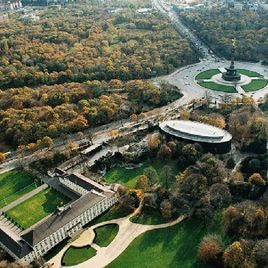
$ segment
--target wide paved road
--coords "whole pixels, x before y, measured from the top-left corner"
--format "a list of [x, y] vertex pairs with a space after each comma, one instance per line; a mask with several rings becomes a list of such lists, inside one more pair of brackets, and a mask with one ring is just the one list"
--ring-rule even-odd
[[[179, 69], [172, 74], [162, 78], [175, 86], [181, 88], [183, 94], [190, 100], [198, 99], [203, 97], [207, 94], [216, 99], [221, 100], [225, 96], [229, 96], [232, 98], [241, 97], [241, 94], [237, 93], [233, 93], [229, 94], [222, 92], [205, 89], [197, 84], [195, 80], [196, 75], [202, 71], [210, 69], [224, 68], [230, 65], [230, 62], [226, 61], [222, 62], [216, 62], [212, 60], [204, 60], [199, 63]], [[242, 69], [246, 69], [258, 72], [268, 79], [268, 66], [261, 65], [260, 63], [236, 62], [235, 64], [237, 68]], [[252, 96], [256, 102], [260, 97], [264, 97], [268, 92], [268, 87], [265, 88], [258, 91], [246, 93], [243, 95]]]
[[[227, 94], [220, 92], [205, 89], [196, 84], [195, 77], [199, 72], [207, 69], [228, 67], [230, 63], [225, 61], [215, 62], [220, 60], [211, 56], [208, 52], [208, 48], [195, 36], [194, 36], [186, 26], [182, 24], [176, 14], [169, 9], [169, 7], [165, 6], [161, 0], [152, 0], [153, 6], [163, 13], [170, 17], [170, 18], [178, 29], [183, 32], [186, 32], [188, 37], [192, 43], [201, 47], [204, 52], [204, 57], [200, 63], [195, 64], [180, 68], [171, 74], [166, 76], [160, 77], [153, 79], [156, 83], [164, 80], [178, 87], [184, 95], [182, 98], [174, 102], [163, 107], [154, 109], [145, 114], [145, 117], [137, 123], [133, 123], [128, 119], [122, 121], [116, 121], [109, 124], [83, 131], [86, 138], [89, 132], [93, 133], [93, 143], [101, 143], [111, 139], [111, 130], [116, 129], [123, 129], [121, 132], [122, 135], [129, 133], [133, 127], [144, 126], [149, 121], [160, 120], [160, 118], [170, 118], [176, 114], [182, 106], [201, 99], [208, 95], [215, 99], [220, 100], [223, 96], [228, 95], [231, 97], [235, 97], [242, 96], [239, 94]], [[48, 149], [43, 149], [27, 155], [19, 153], [14, 153], [13, 159], [8, 159], [0, 165], [0, 173], [14, 168], [20, 166], [30, 164], [30, 163], [47, 156]], [[268, 68], [257, 63], [238, 62], [235, 67], [248, 69], [259, 72], [266, 77], [268, 76]], [[54, 146], [49, 150], [64, 150], [67, 143], [67, 138], [60, 138], [54, 140]], [[254, 93], [248, 93], [245, 95], [251, 95], [256, 100], [268, 93], [267, 87]], [[77, 139], [77, 135], [73, 134], [68, 137], [68, 140], [71, 140], [77, 144], [78, 144], [82, 141]]]
[[213, 60], [215, 61], [219, 59], [215, 56], [209, 53], [210, 49], [188, 28], [181, 20], [177, 13], [173, 10], [171, 6], [166, 5], [163, 0], [152, 0], [152, 6], [158, 10], [165, 15], [169, 17], [174, 26], [174, 27], [180, 34], [188, 39], [188, 40], [192, 45], [199, 52], [203, 59], [209, 60]]

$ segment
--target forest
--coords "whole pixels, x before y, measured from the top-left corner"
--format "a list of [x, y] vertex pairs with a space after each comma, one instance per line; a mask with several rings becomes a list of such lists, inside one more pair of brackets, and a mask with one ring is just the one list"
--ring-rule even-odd
[[[158, 166], [145, 168], [143, 174], [137, 177], [136, 189], [142, 189], [144, 196], [144, 203], [139, 220], [160, 217], [155, 215], [161, 215], [163, 222], [172, 220], [183, 214], [187, 215], [194, 224], [181, 242], [176, 242], [175, 236], [179, 236], [182, 229], [174, 233], [174, 237], [170, 237], [169, 244], [177, 243], [174, 247], [160, 248], [167, 260], [167, 267], [180, 267], [175, 265], [182, 259], [187, 263], [184, 267], [202, 267], [251, 268], [267, 267], [268, 237], [267, 227], [268, 221], [267, 169], [268, 165], [266, 150], [260, 151], [260, 147], [265, 147], [268, 131], [268, 126], [264, 116], [254, 108], [254, 103], [251, 98], [245, 97], [240, 100], [227, 103], [219, 109], [208, 109], [204, 106], [191, 112], [184, 111], [181, 118], [206, 122], [222, 128], [226, 127], [233, 136], [234, 153], [222, 155], [215, 155], [207, 152], [201, 144], [191, 144], [176, 140], [156, 132], [152, 133], [148, 136], [147, 141], [149, 159], [158, 159], [163, 166], [157, 174]], [[135, 200], [125, 186], [120, 193], [123, 198], [122, 205], [135, 206]], [[184, 254], [171, 258], [172, 266], [165, 251], [181, 252], [183, 248], [180, 243], [187, 244]], [[249, 156], [245, 156], [238, 165], [234, 158], [237, 150], [247, 152]], [[178, 174], [174, 176], [172, 166], [174, 162], [179, 170]], [[199, 242], [193, 242], [193, 234], [198, 236], [202, 234]], [[196, 260], [194, 266], [187, 265], [193, 256]], [[187, 255], [189, 251], [194, 251], [193, 255]], [[265, 141], [264, 145], [259, 145], [261, 140]], [[127, 154], [124, 161], [129, 160]], [[202, 227], [207, 231], [202, 233]], [[145, 252], [151, 252], [145, 247]], [[146, 243], [145, 237], [142, 242]], [[154, 247], [153, 242], [150, 247]]]
[[181, 96], [179, 90], [164, 84], [158, 87], [148, 80], [152, 77], [169, 73], [178, 67], [198, 61], [198, 56], [192, 49], [189, 43], [174, 30], [171, 23], [157, 12], [151, 11], [146, 14], [139, 14], [136, 8], [147, 6], [147, 2], [134, 4], [133, 1], [115, 1], [113, 7], [93, 1], [90, 3], [69, 5], [59, 10], [44, 9], [39, 12], [40, 20], [36, 22], [26, 22], [20, 19], [19, 15], [11, 15], [9, 21], [0, 24], [0, 125], [1, 131], [0, 142], [16, 147], [22, 145], [32, 144], [47, 136], [53, 139], [62, 136], [116, 120], [129, 117], [133, 113], [139, 113], [168, 103]]
[[33, 23], [28, 23], [11, 16], [10, 20], [0, 25], [0, 88], [5, 89], [15, 87], [60, 84], [68, 82], [82, 82], [90, 80], [104, 80], [119, 79], [125, 81], [135, 79], [147, 79], [159, 75], [167, 74], [176, 68], [197, 61], [197, 56], [193, 52], [188, 42], [175, 31], [169, 21], [158, 13], [138, 14], [135, 8], [115, 9], [107, 8], [92, 4], [93, 5], [76, 5], [58, 10], [49, 10], [49, 12], [41, 12], [40, 21]]
[[232, 43], [232, 39], [236, 37], [237, 43], [237, 47], [235, 53], [235, 59], [243, 61], [251, 61], [256, 62], [261, 60], [264, 64], [268, 64], [268, 15], [267, 11], [258, 10], [257, 12], [249, 10], [244, 10], [240, 11], [233, 8], [217, 8], [219, 9], [203, 10], [198, 10], [185, 13], [180, 13], [185, 23], [193, 29], [200, 39], [210, 46], [215, 53], [226, 58], [230, 58]]
[[16, 147], [22, 145], [32, 144], [46, 136], [53, 138], [81, 131], [94, 126], [108, 123], [114, 120], [118, 120], [122, 118], [127, 118], [132, 114], [139, 113], [163, 105], [182, 96], [179, 90], [163, 83], [160, 88], [155, 86], [151, 81], [141, 80], [131, 80], [127, 82], [123, 82], [120, 80], [112, 80], [108, 83], [95, 80], [82, 83], [66, 83], [61, 85], [47, 86], [43, 86], [33, 89], [29, 87], [9, 89], [4, 91], [0, 91], [0, 127], [1, 131], [0, 138], [1, 141]]

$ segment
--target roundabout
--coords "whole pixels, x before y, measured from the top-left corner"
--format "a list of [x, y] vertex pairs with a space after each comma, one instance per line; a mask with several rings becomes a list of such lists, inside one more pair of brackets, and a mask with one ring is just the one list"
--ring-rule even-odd
[[218, 73], [220, 74], [217, 74], [211, 77], [211, 80], [216, 83], [224, 85], [235, 85], [233, 86], [240, 85], [246, 85], [250, 83], [253, 78], [241, 74], [240, 76], [240, 80], [235, 82], [231, 81], [227, 81], [223, 79], [222, 74], [223, 73]]
[[[268, 84], [268, 79], [264, 78], [264, 76], [257, 72], [246, 69], [234, 69], [233, 61], [230, 68], [226, 68], [210, 69], [199, 73], [195, 78], [195, 82], [200, 86], [211, 90], [220, 91], [228, 93], [238, 93], [243, 94], [247, 92], [253, 92], [265, 88]], [[235, 71], [233, 77], [231, 76], [226, 78], [226, 74], [230, 70]]]

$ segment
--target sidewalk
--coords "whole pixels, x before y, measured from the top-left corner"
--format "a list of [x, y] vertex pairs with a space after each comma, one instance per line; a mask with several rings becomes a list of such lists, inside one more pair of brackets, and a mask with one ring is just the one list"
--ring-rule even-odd
[[[89, 268], [87, 267], [101, 268], [105, 267], [114, 260], [130, 245], [133, 240], [141, 234], [148, 231], [153, 230], [171, 227], [184, 221], [187, 217], [186, 215], [182, 215], [175, 220], [171, 222], [157, 225], [146, 225], [134, 223], [130, 222], [130, 218], [138, 212], [141, 207], [140, 205], [133, 214], [126, 217], [112, 220], [96, 224], [84, 232], [81, 236], [84, 236], [84, 233], [92, 232], [96, 228], [109, 224], [119, 224], [119, 231], [113, 241], [106, 247], [101, 247], [93, 243], [91, 246], [97, 251], [95, 256], [86, 261], [75, 266], [71, 266], [70, 268]], [[65, 252], [71, 245], [75, 244], [75, 240], [67, 245], [55, 256], [47, 263], [53, 264], [52, 268], [62, 268], [61, 261], [63, 256]], [[87, 245], [93, 241], [88, 238], [80, 242], [79, 246]]]

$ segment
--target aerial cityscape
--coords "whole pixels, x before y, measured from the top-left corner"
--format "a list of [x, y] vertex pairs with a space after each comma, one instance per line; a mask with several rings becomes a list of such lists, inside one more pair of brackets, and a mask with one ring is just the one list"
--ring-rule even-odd
[[0, 0], [0, 268], [169, 268], [268, 268], [268, 25], [268, 0], [14, 0]]

